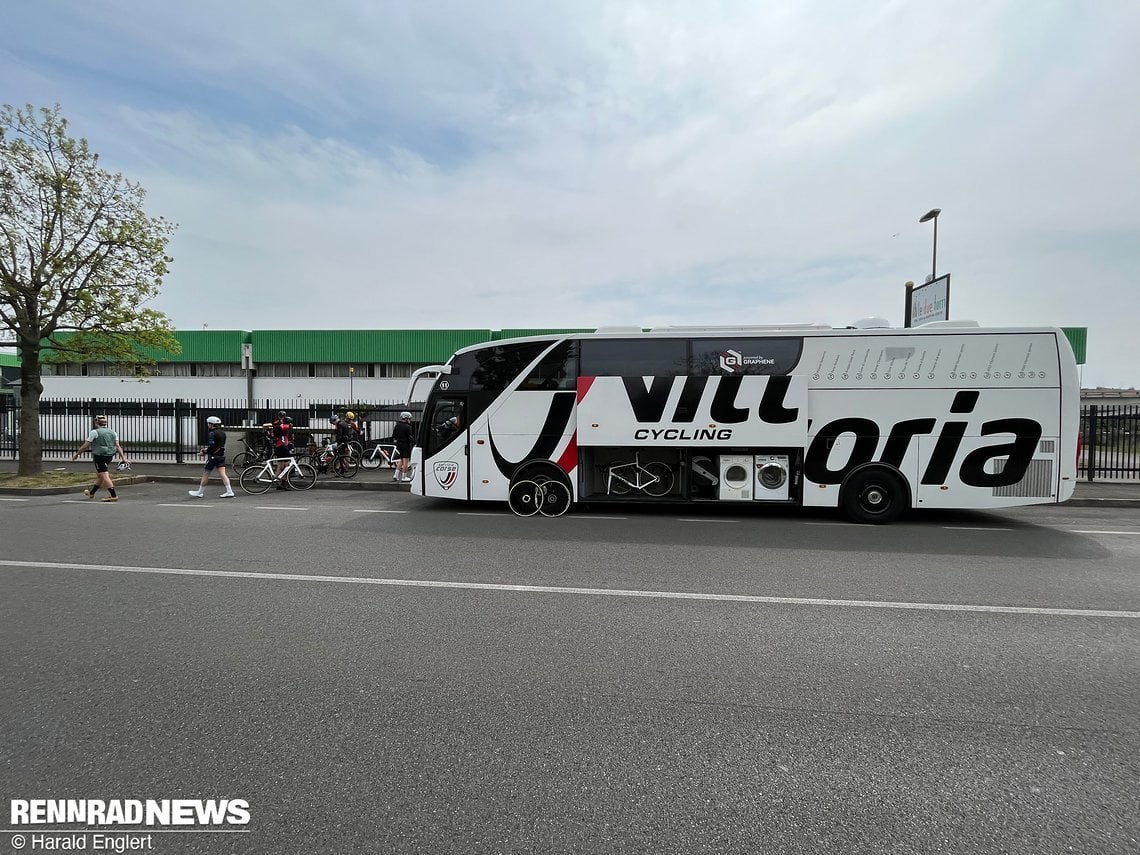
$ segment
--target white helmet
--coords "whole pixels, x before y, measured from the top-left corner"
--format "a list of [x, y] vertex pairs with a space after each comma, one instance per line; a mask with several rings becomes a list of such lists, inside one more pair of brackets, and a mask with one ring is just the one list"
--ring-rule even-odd
[[400, 420], [411, 420], [412, 415], [409, 411], [404, 411], [400, 413]]
[[206, 419], [207, 424], [214, 425], [218, 425], [222, 424], [222, 420], [216, 416], [211, 416]]

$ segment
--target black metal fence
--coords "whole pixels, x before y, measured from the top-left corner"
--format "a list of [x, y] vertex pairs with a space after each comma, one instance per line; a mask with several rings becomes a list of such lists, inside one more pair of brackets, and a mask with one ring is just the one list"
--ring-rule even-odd
[[[322, 438], [333, 434], [331, 419], [334, 412], [344, 414], [344, 404], [296, 399], [255, 401], [251, 410], [244, 400], [201, 400], [111, 401], [42, 398], [39, 419], [44, 458], [49, 459], [68, 458], [91, 431], [95, 415], [106, 415], [129, 458], [139, 462], [194, 462], [205, 431], [205, 418], [217, 415], [228, 429], [247, 426], [250, 437], [260, 439], [261, 425], [271, 422], [282, 410], [292, 417], [295, 431], [300, 435]], [[387, 401], [360, 407], [356, 413], [366, 442], [389, 437], [401, 411], [409, 409], [417, 422], [420, 408], [395, 401]], [[0, 396], [0, 457], [16, 458], [19, 403], [17, 396]]]
[[[106, 414], [131, 458], [143, 462], [193, 462], [209, 415], [216, 415], [228, 426], [256, 426], [272, 421], [282, 409], [293, 418], [296, 431], [322, 437], [332, 433], [331, 414], [343, 411], [343, 404], [295, 399], [255, 401], [254, 409], [249, 409], [244, 400], [202, 400], [120, 401], [40, 399], [40, 426], [45, 458], [51, 459], [68, 456], [90, 431], [95, 415]], [[1078, 464], [1078, 476], [1089, 481], [1140, 478], [1140, 405], [1085, 405], [1081, 413], [1082, 446]], [[391, 400], [361, 408], [358, 414], [366, 441], [389, 437], [400, 411], [409, 408], [418, 422], [420, 409]], [[14, 459], [17, 454], [18, 397], [0, 394], [0, 456]]]
[[1082, 407], [1081, 420], [1082, 449], [1079, 458], [1078, 475], [1088, 480], [1128, 479], [1140, 477], [1140, 405], [1088, 405]]

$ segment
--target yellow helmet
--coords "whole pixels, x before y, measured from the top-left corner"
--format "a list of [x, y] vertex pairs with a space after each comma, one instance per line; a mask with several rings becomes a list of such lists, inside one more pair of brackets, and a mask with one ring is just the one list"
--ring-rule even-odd
[[346, 419], [352, 420], [356, 418], [356, 414], [352, 411], [348, 411], [345, 415]]

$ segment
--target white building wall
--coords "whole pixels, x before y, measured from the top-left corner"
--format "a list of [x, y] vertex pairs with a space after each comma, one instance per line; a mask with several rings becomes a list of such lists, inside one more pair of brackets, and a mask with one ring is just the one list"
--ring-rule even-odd
[[[119, 400], [222, 399], [246, 399], [248, 382], [245, 378], [185, 377], [155, 377], [144, 379], [109, 377], [92, 377], [44, 376], [43, 380], [44, 398]], [[254, 378], [252, 385], [252, 397], [256, 400], [281, 400], [289, 398], [350, 402], [349, 378]], [[368, 378], [354, 377], [351, 386], [351, 401], [377, 403], [404, 401], [408, 382], [407, 378]]]

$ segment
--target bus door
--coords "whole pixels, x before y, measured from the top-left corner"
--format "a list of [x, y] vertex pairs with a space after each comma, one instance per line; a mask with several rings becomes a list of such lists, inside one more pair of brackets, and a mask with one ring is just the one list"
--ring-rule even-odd
[[421, 434], [423, 438], [423, 482], [425, 495], [461, 499], [469, 499], [470, 473], [469, 440], [466, 396], [460, 395], [433, 397], [424, 414], [424, 423]]

